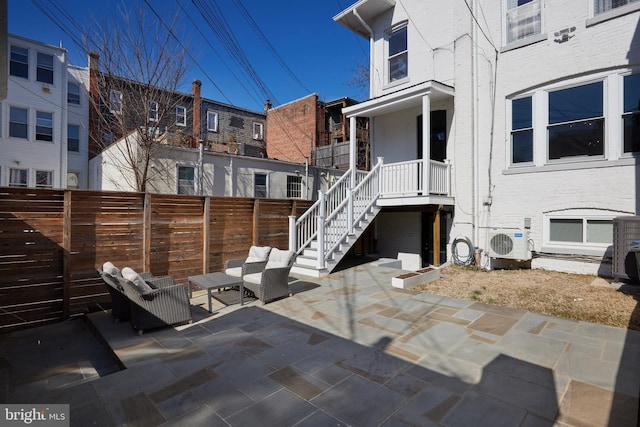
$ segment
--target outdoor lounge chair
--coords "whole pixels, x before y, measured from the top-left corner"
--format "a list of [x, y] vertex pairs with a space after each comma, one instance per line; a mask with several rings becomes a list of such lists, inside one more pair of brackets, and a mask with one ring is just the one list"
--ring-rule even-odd
[[120, 282], [129, 301], [131, 313], [130, 321], [133, 328], [137, 330], [140, 336], [144, 330], [192, 322], [191, 308], [187, 290], [183, 285], [176, 284], [173, 278], [167, 276], [145, 280], [133, 270], [126, 268], [122, 272]]
[[[98, 273], [107, 287], [111, 298], [111, 310], [112, 316], [116, 322], [127, 321], [130, 319], [130, 305], [129, 300], [125, 294], [120, 282], [122, 278], [120, 270], [110, 262], [105, 262], [101, 268], [97, 269]], [[153, 274], [145, 272], [140, 274], [141, 277], [146, 280], [153, 278]]]
[[242, 278], [245, 274], [249, 274], [261, 272], [267, 263], [269, 255], [272, 249], [270, 246], [251, 246], [247, 258], [227, 260], [224, 265], [224, 273], [231, 276]]
[[244, 289], [251, 292], [264, 304], [278, 298], [290, 296], [291, 292], [289, 287], [288, 276], [296, 257], [295, 251], [287, 251], [274, 248], [270, 252], [268, 261], [261, 272], [246, 274], [243, 277], [243, 283]]

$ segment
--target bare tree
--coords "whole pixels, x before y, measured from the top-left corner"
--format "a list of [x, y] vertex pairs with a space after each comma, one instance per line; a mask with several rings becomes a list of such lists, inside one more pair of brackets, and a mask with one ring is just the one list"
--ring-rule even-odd
[[140, 192], [145, 192], [154, 175], [165, 172], [150, 167], [152, 159], [164, 143], [188, 145], [193, 137], [191, 125], [187, 119], [187, 112], [193, 109], [193, 100], [190, 96], [177, 92], [184, 82], [188, 68], [187, 53], [184, 45], [176, 40], [177, 15], [169, 22], [160, 22], [159, 18], [146, 16], [143, 8], [137, 8], [130, 11], [121, 11], [109, 22], [95, 27], [101, 29], [97, 35], [90, 37], [90, 51], [96, 51], [90, 65], [90, 139], [95, 151], [100, 152], [109, 147], [109, 157], [117, 162], [117, 167], [122, 168], [117, 179], [126, 181], [125, 185]]
[[351, 80], [347, 82], [347, 86], [354, 89], [358, 90], [367, 98], [369, 94], [370, 76], [370, 72], [369, 65], [366, 63], [357, 61], [354, 68], [352, 68], [353, 76]]

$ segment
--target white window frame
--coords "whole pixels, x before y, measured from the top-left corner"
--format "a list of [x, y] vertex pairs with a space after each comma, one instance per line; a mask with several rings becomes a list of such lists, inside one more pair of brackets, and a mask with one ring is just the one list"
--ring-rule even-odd
[[[409, 40], [408, 21], [404, 21], [396, 24], [386, 31], [386, 66], [385, 64], [386, 72], [386, 81], [387, 85], [395, 85], [407, 82], [409, 79], [408, 59], [409, 51]], [[390, 51], [391, 38], [399, 33], [400, 31], [404, 31], [406, 35], [406, 49], [398, 52], [392, 55]], [[392, 60], [402, 58], [400, 57], [405, 56], [405, 67], [406, 65], [405, 75], [393, 80], [392, 79], [392, 70], [391, 64]]]
[[[516, 98], [510, 99], [508, 111], [509, 123], [510, 128], [509, 133], [510, 148], [509, 153], [509, 162], [510, 166], [515, 167], [529, 166], [535, 164], [536, 156], [535, 144], [536, 144], [535, 132], [536, 128], [535, 116], [536, 106], [534, 94], [527, 94], [524, 96], [520, 96]], [[531, 131], [532, 135], [532, 162], [514, 162], [513, 159], [514, 155], [513, 144], [513, 137], [515, 133], [520, 133]], [[513, 102], [527, 98], [531, 98], [531, 128], [523, 128], [513, 129]]]
[[[8, 130], [10, 138], [16, 138], [29, 140], [29, 109], [17, 106], [10, 106], [9, 111], [9, 123]], [[22, 110], [26, 112], [26, 123], [18, 122], [12, 122], [11, 115], [11, 110], [13, 109]], [[12, 130], [11, 123], [21, 124], [19, 125], [24, 125], [25, 129], [25, 136], [17, 136], [11, 134]]]
[[[72, 105], [81, 106], [81, 91], [80, 84], [73, 82], [68, 82], [67, 93], [67, 103]], [[75, 90], [71, 90], [72, 87]], [[76, 91], [77, 88], [77, 93]]]
[[[37, 52], [36, 59], [36, 81], [39, 82], [53, 85], [55, 80], [54, 68], [55, 60], [55, 56], [53, 55], [41, 52]], [[41, 71], [46, 72], [48, 77], [50, 72], [50, 79], [43, 79], [39, 76]], [[51, 58], [51, 66], [47, 63], [45, 64], [41, 62], [41, 58]]]
[[[269, 198], [269, 174], [265, 172], [254, 172], [253, 177], [253, 198]], [[265, 182], [264, 186], [256, 184], [256, 176], [265, 176]], [[264, 196], [258, 194], [263, 188], [264, 187]]]
[[[613, 242], [603, 243], [591, 242], [587, 241], [588, 237], [587, 228], [589, 221], [610, 221], [613, 225], [613, 219], [617, 216], [625, 214], [620, 212], [598, 210], [592, 209], [568, 209], [563, 211], [545, 213], [543, 216], [543, 241], [542, 252], [574, 254], [592, 255], [599, 256], [603, 255]], [[554, 220], [578, 220], [582, 221], [582, 242], [567, 242], [551, 240], [551, 222]]]
[[[184, 164], [177, 164], [176, 167], [176, 194], [181, 195], [195, 195], [197, 191], [196, 184], [197, 172], [195, 166]], [[193, 181], [180, 178], [180, 169], [191, 169], [193, 172]], [[192, 191], [187, 193], [181, 192], [181, 188], [188, 188], [182, 183], [183, 181], [192, 183], [188, 186]]]
[[[8, 185], [11, 187], [28, 187], [29, 178], [28, 169], [22, 168], [9, 168], [8, 174], [9, 172]], [[18, 182], [17, 183], [13, 181], [14, 176], [14, 172], [20, 172], [20, 181], [24, 180], [24, 182]]]
[[[36, 124], [35, 133], [35, 140], [41, 142], [54, 142], [54, 113], [52, 112], [38, 110], [35, 112], [36, 116], [35, 126]], [[39, 128], [46, 129], [50, 129], [50, 133], [51, 139], [39, 139], [40, 134], [44, 135], [48, 135], [48, 133], [39, 132]], [[38, 116], [39, 113], [50, 115], [50, 119], [43, 118], [39, 119]], [[50, 121], [50, 125], [44, 125], [39, 120], [43, 120]]]
[[[37, 188], [53, 188], [54, 184], [54, 172], [50, 170], [37, 170], [33, 173], [35, 173], [35, 180], [34, 180], [36, 189]], [[38, 181], [38, 175], [41, 174], [46, 174], [47, 182], [46, 184], [39, 184]]]
[[[17, 45], [12, 44], [10, 47], [9, 56], [9, 64], [10, 62], [9, 75], [11, 76], [20, 78], [29, 79], [29, 61], [30, 51], [28, 48]], [[26, 76], [11, 73], [11, 63], [26, 65], [26, 72], [27, 70]], [[26, 51], [26, 63], [16, 59], [14, 59], [13, 54], [13, 50], [14, 48]], [[24, 55], [24, 51], [19, 53], [17, 52], [15, 53], [20, 55], [20, 56]]]
[[176, 125], [179, 126], [185, 127], [187, 123], [187, 114], [186, 107], [182, 106], [176, 106], [175, 115], [176, 113]]
[[214, 132], [218, 132], [219, 120], [218, 113], [214, 111], [208, 110], [206, 116], [206, 121], [207, 131]]
[[[631, 9], [635, 10], [638, 8], [633, 6], [639, 6], [640, 0], [626, 0], [625, 4], [613, 7], [613, 0], [593, 0], [593, 16], [596, 16], [612, 12], [618, 10], [625, 9]], [[602, 10], [599, 11], [598, 3], [601, 3]], [[628, 13], [628, 11], [626, 10], [622, 13]]]
[[302, 199], [302, 177], [298, 175], [287, 175], [287, 179], [286, 196], [287, 198]]
[[253, 139], [256, 140], [262, 141], [264, 138], [264, 124], [259, 122], [253, 122], [252, 129]]
[[159, 107], [158, 102], [154, 101], [149, 101], [148, 104], [148, 120], [151, 122], [156, 122], [158, 121], [159, 113]]
[[114, 114], [122, 114], [123, 108], [123, 93], [120, 91], [112, 89], [109, 95], [109, 111]]
[[[543, 0], [533, 0], [521, 5], [517, 5], [518, 0], [506, 0], [504, 3], [504, 29], [505, 39], [504, 41], [506, 45], [518, 44], [531, 39], [537, 40], [543, 33], [544, 20], [543, 11]], [[513, 27], [513, 31], [517, 33], [521, 27], [527, 28], [529, 26], [534, 26], [533, 30], [522, 35], [511, 36], [510, 29], [510, 22], [515, 19], [518, 23]], [[537, 16], [538, 26], [535, 22], [526, 22], [527, 18]], [[510, 7], [509, 2], [515, 2], [515, 5]], [[519, 14], [525, 15], [518, 21]], [[537, 7], [537, 14], [533, 13]]]

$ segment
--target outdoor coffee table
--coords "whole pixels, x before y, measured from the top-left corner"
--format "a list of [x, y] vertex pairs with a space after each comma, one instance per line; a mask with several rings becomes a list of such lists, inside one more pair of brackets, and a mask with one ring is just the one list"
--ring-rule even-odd
[[221, 272], [216, 272], [207, 274], [188, 277], [189, 293], [190, 299], [192, 296], [192, 283], [208, 291], [208, 307], [210, 314], [212, 311], [212, 305], [211, 301], [212, 295], [212, 290], [216, 289], [220, 289], [233, 286], [239, 286], [240, 290], [240, 305], [243, 305], [243, 296], [244, 292], [242, 279], [238, 277], [228, 275]]

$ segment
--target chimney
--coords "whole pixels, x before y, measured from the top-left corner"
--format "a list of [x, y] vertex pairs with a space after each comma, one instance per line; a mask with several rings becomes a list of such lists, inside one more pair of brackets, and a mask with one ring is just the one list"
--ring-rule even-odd
[[201, 125], [201, 90], [202, 82], [196, 78], [192, 83], [193, 105], [193, 130], [192, 147], [195, 148], [199, 146], [199, 142], [202, 138], [201, 133], [202, 130]]
[[272, 108], [272, 104], [270, 100], [268, 99], [265, 101], [264, 108], [265, 113], [270, 109]]
[[99, 115], [98, 110], [100, 103], [99, 70], [98, 66], [99, 62], [99, 53], [95, 51], [89, 51], [88, 54], [89, 76], [89, 133], [89, 157], [90, 159], [96, 156], [101, 151], [100, 146], [101, 142], [99, 128]]

